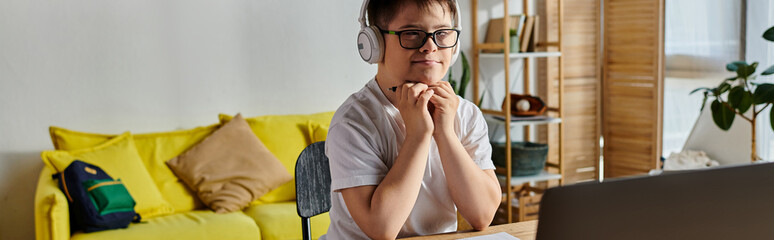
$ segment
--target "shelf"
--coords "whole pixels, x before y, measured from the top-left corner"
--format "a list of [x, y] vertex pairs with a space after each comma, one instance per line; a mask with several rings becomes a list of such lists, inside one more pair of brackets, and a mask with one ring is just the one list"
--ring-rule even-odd
[[[508, 56], [513, 59], [516, 58], [516, 59], [521, 58], [528, 58], [551, 57], [558, 57], [562, 55], [561, 52], [521, 52], [517, 53], [510, 53]], [[479, 55], [481, 59], [488, 58], [494, 58], [501, 59], [504, 57], [503, 53], [480, 53]]]
[[[530, 125], [543, 124], [549, 124], [560, 123], [563, 121], [559, 118], [556, 118], [543, 115], [538, 116], [522, 117], [515, 116], [511, 116], [511, 124], [510, 122], [511, 127], [518, 126]], [[485, 118], [501, 123], [505, 123], [504, 117], [500, 116], [492, 115], [485, 114]]]
[[[532, 61], [528, 59], [553, 57], [559, 61], [556, 67], [541, 69], [535, 68], [539, 74], [546, 74], [543, 70], [557, 73], [550, 81], [553, 85], [554, 79], [558, 80], [555, 86], [548, 84], [539, 86], [553, 91], [555, 87], [558, 93], [558, 101], [553, 108], [547, 109], [551, 116], [527, 117], [520, 117], [510, 116], [511, 112], [507, 111], [490, 109], [481, 109], [489, 127], [491, 139], [500, 139], [500, 136], [492, 137], [504, 131], [504, 139], [511, 140], [513, 127], [518, 126], [524, 127], [524, 139], [533, 139], [531, 125], [542, 124], [556, 124], [562, 122], [563, 112], [564, 76], [562, 48], [562, 10], [563, 0], [558, 0], [557, 7], [558, 12], [551, 16], [547, 10], [539, 19], [553, 19], [557, 16], [556, 27], [559, 38], [554, 42], [539, 42], [537, 29], [529, 41], [535, 42], [537, 52], [526, 52], [510, 53], [504, 49], [509, 48], [505, 43], [481, 43], [479, 38], [478, 21], [478, 0], [473, 0], [471, 5], [472, 33], [472, 74], [473, 99], [480, 99], [480, 95], [488, 91], [502, 90], [507, 97], [511, 92], [514, 75], [523, 82], [523, 89], [533, 89], [530, 82], [537, 82], [538, 78], [533, 76], [530, 72]], [[521, 192], [515, 192], [511, 190], [517, 188], [534, 193], [544, 192], [531, 186], [531, 183], [557, 179], [560, 186], [562, 182], [564, 151], [562, 144], [564, 137], [564, 125], [559, 125], [558, 129], [549, 128], [549, 137], [558, 137], [557, 141], [551, 139], [549, 147], [559, 149], [557, 156], [551, 155], [553, 165], [557, 170], [551, 169], [552, 174], [545, 170], [537, 175], [516, 177], [508, 176], [508, 171], [503, 168], [498, 168], [498, 178], [502, 188], [506, 189], [506, 182], [511, 182], [511, 186], [507, 186], [508, 190], [504, 190], [503, 203], [513, 203], [504, 205], [508, 222], [519, 221], [537, 218], [536, 214], [539, 206], [539, 195], [531, 196]], [[502, 59], [503, 81], [503, 88], [486, 85], [482, 92], [480, 87], [483, 75], [481, 69], [482, 65], [492, 65]], [[503, 39], [508, 38], [509, 21], [503, 21]], [[518, 72], [510, 72], [516, 60], [525, 66]], [[503, 0], [503, 15], [508, 16], [512, 14], [508, 9], [509, 1]], [[532, 0], [524, 0], [521, 9], [530, 9], [529, 2], [540, 2]], [[553, 23], [541, 24], [546, 30], [554, 27]], [[503, 104], [503, 109], [511, 109], [514, 103]], [[496, 50], [501, 53], [483, 53], [482, 50]], [[520, 209], [516, 214], [512, 210], [512, 206]], [[522, 15], [532, 14], [523, 10]], [[545, 49], [550, 46], [555, 49]], [[506, 116], [511, 120], [506, 122]]]
[[[543, 169], [540, 174], [528, 176], [517, 176], [511, 177], [511, 186], [519, 186], [525, 183], [532, 182], [540, 181], [557, 180], [561, 179], [562, 175], [554, 173], [549, 173]], [[506, 180], [505, 176], [497, 175], [498, 180], [501, 185], [506, 185]]]

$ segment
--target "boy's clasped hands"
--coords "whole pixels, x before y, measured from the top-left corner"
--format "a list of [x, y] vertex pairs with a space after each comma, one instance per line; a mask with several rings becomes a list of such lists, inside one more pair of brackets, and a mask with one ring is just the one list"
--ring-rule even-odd
[[407, 135], [419, 134], [420, 135], [432, 135], [437, 136], [440, 134], [449, 133], [454, 134], [454, 123], [459, 103], [459, 99], [448, 81], [440, 81], [434, 85], [429, 85], [422, 83], [410, 82], [397, 86], [396, 93], [398, 96], [398, 107], [405, 125]]

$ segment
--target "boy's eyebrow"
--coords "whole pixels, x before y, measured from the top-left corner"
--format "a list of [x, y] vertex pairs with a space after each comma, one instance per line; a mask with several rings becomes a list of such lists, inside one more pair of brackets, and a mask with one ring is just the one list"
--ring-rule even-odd
[[[398, 28], [401, 29], [405, 29], [414, 28], [421, 29], [421, 26], [414, 24], [407, 24], [402, 26]], [[434, 29], [447, 28], [452, 28], [452, 26], [448, 24], [439, 24], [434, 27]]]

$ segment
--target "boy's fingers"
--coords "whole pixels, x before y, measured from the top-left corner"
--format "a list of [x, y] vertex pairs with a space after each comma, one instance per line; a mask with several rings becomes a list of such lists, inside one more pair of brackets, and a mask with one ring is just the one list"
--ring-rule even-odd
[[443, 98], [436, 94], [432, 96], [431, 96], [429, 100], [430, 103], [441, 106], [443, 102]]
[[436, 86], [431, 88], [432, 89], [435, 91], [436, 95], [437, 95], [443, 98], [448, 98], [451, 96], [453, 96], [451, 91], [450, 93], [449, 90], [439, 86]]
[[414, 85], [417, 85], [414, 83], [406, 83], [402, 85], [400, 85], [403, 90], [401, 93], [401, 98], [404, 99], [412, 99], [410, 98], [417, 95], [415, 94], [413, 89]]
[[428, 102], [429, 102], [432, 97], [434, 93], [434, 90], [431, 89], [424, 92], [419, 96], [419, 100], [421, 100], [417, 102], [420, 104], [420, 107], [426, 107]]
[[428, 89], [428, 86], [424, 84], [418, 83], [419, 84], [414, 84], [410, 87], [412, 91], [412, 93], [411, 91], [413, 97], [420, 97], [420, 94]]

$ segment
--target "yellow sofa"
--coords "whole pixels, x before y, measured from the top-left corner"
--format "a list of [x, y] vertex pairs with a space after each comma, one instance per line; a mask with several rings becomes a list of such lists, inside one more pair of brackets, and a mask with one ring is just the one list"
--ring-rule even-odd
[[[144, 218], [142, 223], [132, 223], [128, 228], [90, 233], [70, 233], [68, 200], [51, 177], [57, 170], [47, 162], [40, 174], [35, 199], [35, 222], [37, 239], [231, 239], [301, 239], [301, 223], [296, 211], [294, 181], [289, 182], [273, 190], [252, 203], [240, 213], [216, 214], [205, 207], [197, 198], [166, 166], [164, 162], [182, 153], [202, 140], [225, 122], [230, 120], [231, 116], [220, 114], [220, 123], [191, 129], [159, 133], [142, 134], [130, 136], [145, 167], [165, 202], [163, 208]], [[253, 131], [265, 145], [283, 164], [292, 176], [296, 160], [303, 148], [314, 142], [324, 140], [333, 112], [304, 115], [277, 115], [246, 118]], [[81, 149], [97, 148], [101, 144], [108, 144], [120, 135], [97, 134], [78, 132], [51, 126], [51, 137], [57, 152], [48, 151], [41, 155], [45, 159], [54, 153], [75, 154], [90, 151]], [[326, 232], [330, 222], [328, 214], [312, 217], [313, 238], [317, 238]]]

